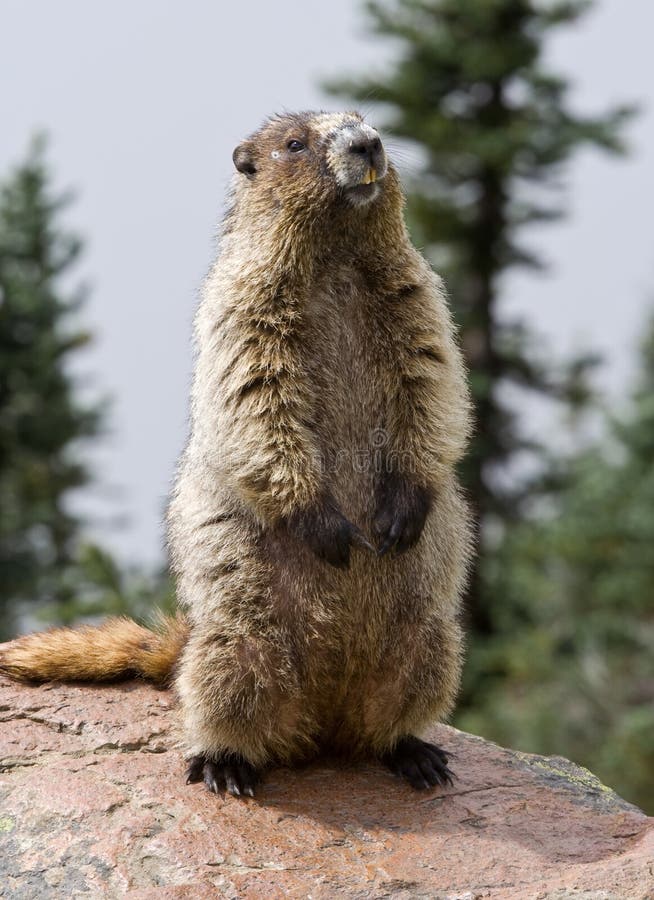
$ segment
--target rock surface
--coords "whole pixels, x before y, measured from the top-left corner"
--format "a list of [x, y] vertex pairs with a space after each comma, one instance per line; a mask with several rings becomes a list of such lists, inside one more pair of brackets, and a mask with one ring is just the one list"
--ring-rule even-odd
[[24, 687], [0, 678], [0, 897], [30, 898], [125, 897], [136, 898], [399, 898], [463, 898], [624, 900], [654, 898], [654, 821], [601, 785], [591, 774], [560, 758], [546, 758], [515, 753], [445, 726], [436, 727], [431, 736], [449, 750], [458, 778], [453, 789], [416, 793], [375, 764], [347, 768], [327, 759], [296, 770], [272, 769], [254, 802], [210, 795], [201, 785], [184, 785], [182, 755], [175, 749], [173, 696], [135, 682], [111, 687], [60, 686]]

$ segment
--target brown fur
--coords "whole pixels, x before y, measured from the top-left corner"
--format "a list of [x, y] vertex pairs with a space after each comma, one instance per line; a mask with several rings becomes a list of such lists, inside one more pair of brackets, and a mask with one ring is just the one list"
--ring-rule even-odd
[[121, 617], [110, 618], [99, 626], [84, 626], [76, 628], [60, 628], [19, 638], [0, 650], [0, 672], [19, 680], [35, 682], [56, 681], [74, 681], [101, 682], [138, 675], [156, 683], [165, 684], [169, 679], [186, 640], [188, 631], [184, 617], [161, 617], [154, 631], [140, 626], [130, 619]]
[[[192, 397], [192, 432], [181, 463], [169, 515], [170, 550], [189, 630], [175, 680], [183, 711], [186, 755], [218, 760], [231, 751], [258, 767], [272, 760], [288, 761], [327, 745], [351, 754], [385, 754], [401, 739], [451, 711], [459, 681], [462, 642], [457, 610], [470, 551], [468, 517], [453, 469], [465, 449], [469, 428], [469, 401], [464, 372], [441, 282], [408, 239], [402, 213], [403, 196], [392, 164], [369, 203], [350, 201], [349, 184], [357, 165], [342, 136], [366, 127], [356, 113], [332, 116], [305, 114], [273, 118], [234, 152], [237, 169], [231, 205], [224, 224], [219, 258], [207, 279], [196, 323], [198, 355]], [[21, 647], [26, 668], [42, 677], [70, 677], [97, 669], [68, 663], [54, 634], [21, 640], [3, 656], [5, 671], [19, 672]], [[93, 633], [112, 674], [123, 665], [147, 674], [137, 648], [142, 632], [124, 622]], [[379, 556], [363, 548], [362, 533], [380, 546], [394, 516], [405, 522], [403, 552]], [[302, 140], [307, 150], [296, 155], [287, 151], [289, 139]], [[344, 543], [329, 566], [331, 534]], [[166, 670], [174, 654], [168, 651], [158, 670]], [[70, 650], [73, 633], [66, 631], [60, 638]], [[92, 633], [85, 629], [79, 638], [85, 646]]]

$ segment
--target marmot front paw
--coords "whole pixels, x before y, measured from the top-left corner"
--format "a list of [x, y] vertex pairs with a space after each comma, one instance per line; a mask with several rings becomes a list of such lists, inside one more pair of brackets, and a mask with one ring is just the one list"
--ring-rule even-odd
[[401, 553], [413, 547], [420, 538], [431, 504], [431, 496], [428, 490], [416, 484], [404, 476], [390, 472], [381, 483], [378, 491], [376, 512], [373, 522], [373, 532], [378, 542], [378, 554], [382, 556], [392, 550], [396, 553]]
[[231, 794], [236, 797], [248, 796], [254, 798], [254, 790], [260, 778], [260, 773], [240, 755], [235, 753], [225, 753], [216, 761], [202, 755], [194, 756], [187, 760], [186, 784], [203, 781], [208, 790], [217, 794], [226, 789]]
[[287, 523], [289, 530], [308, 545], [318, 557], [338, 568], [348, 568], [350, 560], [350, 547], [354, 546], [371, 551], [376, 552], [363, 533], [341, 513], [332, 498], [325, 498], [320, 503], [299, 512], [290, 518]]

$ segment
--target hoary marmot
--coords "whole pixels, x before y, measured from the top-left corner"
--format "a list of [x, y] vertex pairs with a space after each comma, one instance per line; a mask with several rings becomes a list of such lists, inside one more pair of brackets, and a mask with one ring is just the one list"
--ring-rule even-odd
[[441, 282], [407, 236], [399, 179], [377, 132], [355, 112], [283, 114], [272, 118], [233, 151], [237, 173], [222, 230], [219, 258], [207, 278], [196, 324], [198, 355], [192, 395], [192, 432], [182, 459], [169, 513], [169, 539], [181, 613], [154, 633], [126, 619], [113, 619], [98, 628], [62, 629], [17, 639], [0, 656], [0, 671], [30, 680], [105, 680], [136, 673], [161, 681], [173, 674], [182, 709], [188, 781], [203, 780], [210, 790], [252, 795], [260, 773], [269, 764], [305, 758], [323, 747], [353, 757], [376, 756], [418, 789], [450, 781], [445, 751], [418, 738], [420, 731], [452, 710], [463, 656], [458, 610], [470, 549], [468, 514], [453, 471], [469, 436], [470, 406], [465, 374]]

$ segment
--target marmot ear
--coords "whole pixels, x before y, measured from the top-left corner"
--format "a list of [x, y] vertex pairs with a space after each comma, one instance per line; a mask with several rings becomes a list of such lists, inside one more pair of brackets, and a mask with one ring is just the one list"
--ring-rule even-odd
[[235, 166], [238, 171], [251, 178], [257, 171], [255, 163], [254, 148], [251, 142], [244, 142], [237, 146], [234, 151], [232, 157]]

